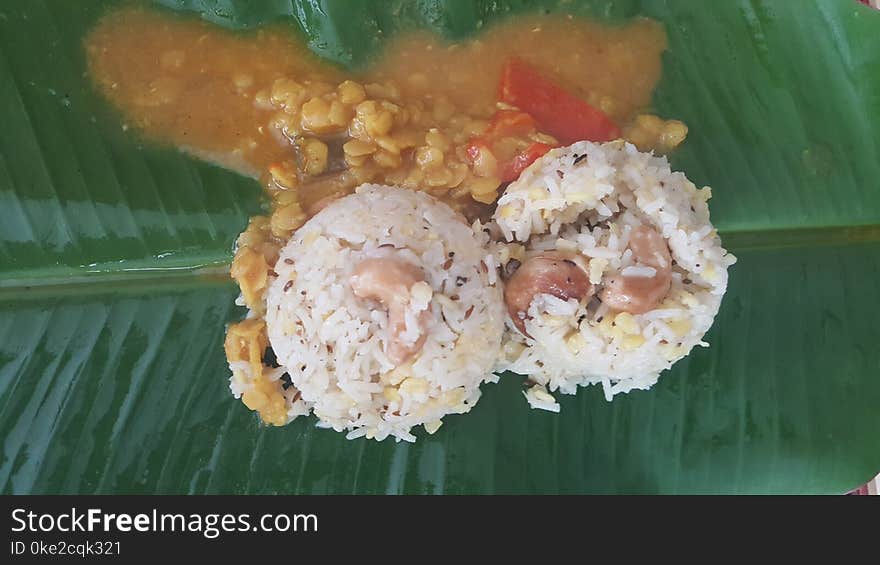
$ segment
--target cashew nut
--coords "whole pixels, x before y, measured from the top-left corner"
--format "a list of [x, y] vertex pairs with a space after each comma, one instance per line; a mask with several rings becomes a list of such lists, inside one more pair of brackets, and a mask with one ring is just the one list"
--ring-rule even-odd
[[668, 292], [671, 284], [672, 260], [668, 246], [660, 233], [650, 227], [640, 226], [631, 232], [629, 246], [638, 265], [654, 268], [654, 276], [629, 276], [619, 273], [607, 277], [600, 295], [601, 300], [612, 309], [638, 314], [652, 310], [661, 302]]
[[509, 314], [514, 324], [520, 332], [527, 336], [525, 321], [528, 317], [527, 312], [534, 297], [539, 294], [547, 294], [563, 300], [574, 298], [580, 301], [593, 295], [594, 289], [585, 270], [575, 260], [575, 255], [558, 252], [546, 252], [525, 260], [508, 280], [504, 294]]
[[414, 285], [425, 280], [423, 272], [413, 264], [399, 259], [387, 257], [365, 259], [356, 266], [350, 279], [350, 285], [356, 297], [379, 301], [388, 312], [388, 336], [385, 342], [385, 353], [396, 366], [404, 363], [421, 350], [427, 338], [427, 329], [431, 319], [430, 310], [423, 310], [418, 317], [419, 337], [411, 343], [403, 339], [402, 335], [406, 330], [405, 314], [411, 298], [411, 290]]

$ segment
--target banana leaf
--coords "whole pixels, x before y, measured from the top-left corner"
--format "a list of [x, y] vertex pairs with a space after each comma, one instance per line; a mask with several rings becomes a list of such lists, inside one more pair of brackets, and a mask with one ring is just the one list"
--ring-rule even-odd
[[417, 444], [348, 440], [303, 418], [284, 428], [265, 427], [228, 393], [222, 343], [225, 324], [243, 315], [232, 303], [237, 290], [223, 275], [237, 234], [263, 205], [258, 183], [133, 136], [87, 81], [82, 37], [100, 16], [119, 1], [0, 0], [0, 492], [24, 493], [843, 493], [880, 471], [880, 170], [880, 14], [852, 0], [734, 0], [709, 3], [692, 0], [389, 0], [161, 0], [156, 7], [241, 30], [283, 20], [320, 55], [344, 67], [364, 66], [399, 28], [426, 27], [450, 38], [468, 37], [508, 14], [542, 10], [573, 12], [615, 22], [645, 15], [665, 23], [670, 45], [653, 103], [658, 114], [686, 121], [690, 138], [671, 160], [695, 182], [713, 186], [712, 215], [727, 247], [739, 257], [721, 312], [707, 338], [712, 347], [696, 350], [647, 391], [631, 392], [608, 403], [595, 387], [561, 398], [561, 415], [529, 410], [521, 396], [521, 378], [507, 375], [490, 387], [471, 414], [450, 417], [435, 435], [420, 434]]

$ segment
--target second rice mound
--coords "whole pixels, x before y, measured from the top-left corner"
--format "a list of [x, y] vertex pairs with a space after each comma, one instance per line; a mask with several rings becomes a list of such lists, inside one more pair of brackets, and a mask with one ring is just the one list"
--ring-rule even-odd
[[553, 150], [530, 166], [499, 200], [494, 219], [507, 244], [500, 247], [499, 260], [507, 274], [508, 338], [502, 350], [502, 368], [527, 376], [535, 383], [525, 394], [531, 406], [558, 412], [560, 406], [549, 392], [575, 393], [578, 385], [601, 384], [609, 401], [617, 393], [649, 388], [666, 369], [698, 345], [708, 346], [702, 339], [711, 326], [727, 287], [728, 268], [736, 259], [725, 251], [709, 219], [710, 188], [699, 189], [680, 172], [672, 172], [666, 158], [640, 152], [630, 144], [617, 141], [603, 144], [584, 142]]
[[280, 254], [267, 295], [268, 336], [279, 362], [304, 400], [319, 419], [319, 425], [348, 432], [348, 438], [364, 436], [378, 440], [390, 437], [413, 442], [412, 426], [422, 425], [432, 434], [447, 414], [468, 412], [479, 399], [481, 382], [498, 379], [490, 373], [499, 354], [504, 326], [503, 299], [492, 255], [487, 250], [488, 238], [479, 225], [470, 227], [458, 213], [425, 193], [385, 186], [363, 185], [355, 193], [331, 203], [298, 230]]

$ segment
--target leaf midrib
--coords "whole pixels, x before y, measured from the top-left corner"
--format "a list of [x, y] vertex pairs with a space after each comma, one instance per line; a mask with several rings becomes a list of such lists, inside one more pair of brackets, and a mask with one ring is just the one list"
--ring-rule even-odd
[[[47, 269], [19, 271], [0, 281], [0, 301], [23, 297], [30, 298], [77, 294], [88, 294], [119, 290], [121, 292], [160, 288], [167, 290], [202, 285], [232, 284], [227, 273], [232, 256], [217, 252], [192, 254], [157, 263], [156, 257], [110, 262], [77, 267], [56, 267]], [[812, 248], [839, 245], [855, 245], [880, 242], [880, 224], [869, 225], [809, 227], [754, 230], [719, 230], [725, 248], [736, 256], [737, 252], [789, 248]]]

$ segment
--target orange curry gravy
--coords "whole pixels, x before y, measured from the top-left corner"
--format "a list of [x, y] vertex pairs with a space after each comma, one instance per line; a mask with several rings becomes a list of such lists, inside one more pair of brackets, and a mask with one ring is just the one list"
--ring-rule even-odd
[[[91, 76], [102, 92], [123, 113], [128, 124], [153, 139], [169, 142], [189, 152], [266, 181], [270, 190], [292, 184], [300, 185], [304, 208], [331, 194], [350, 190], [357, 181], [387, 182], [426, 189], [461, 209], [462, 201], [492, 203], [500, 187], [464, 171], [463, 140], [484, 129], [497, 105], [497, 85], [503, 61], [516, 54], [562, 85], [601, 110], [623, 127], [625, 136], [643, 147], [655, 148], [664, 122], [651, 115], [638, 115], [650, 106], [652, 91], [661, 74], [661, 55], [667, 45], [663, 26], [646, 18], [612, 27], [569, 16], [528, 15], [509, 18], [471, 40], [451, 44], [424, 31], [396, 36], [367, 70], [349, 74], [317, 58], [286, 26], [272, 26], [248, 33], [233, 33], [208, 23], [135, 7], [113, 11], [105, 16], [85, 40]], [[382, 144], [365, 165], [360, 156], [343, 155], [339, 147], [354, 123], [355, 104], [343, 108], [342, 127], [311, 131], [288, 127], [290, 120], [297, 121], [304, 101], [338, 87], [346, 78], [366, 88], [366, 98], [389, 102], [431, 116], [408, 120], [414, 131], [393, 125], [404, 134], [386, 156]], [[412, 170], [439, 153], [425, 155], [425, 133], [436, 125], [444, 136], [434, 145], [446, 153], [445, 168]], [[302, 142], [316, 132], [323, 141], [313, 153], [328, 152], [330, 165], [313, 167], [310, 175], [304, 173]], [[296, 106], [285, 102], [283, 87], [294, 81], [307, 92]], [[368, 165], [359, 175], [343, 175], [334, 164], [334, 152], [353, 169]]]

